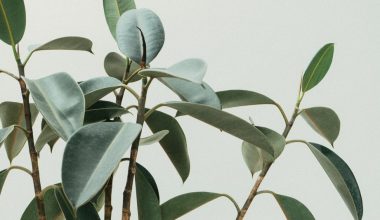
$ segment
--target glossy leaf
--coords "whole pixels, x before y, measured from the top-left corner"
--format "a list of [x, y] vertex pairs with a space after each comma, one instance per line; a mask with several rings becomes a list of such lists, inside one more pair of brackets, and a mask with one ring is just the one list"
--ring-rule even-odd
[[303, 117], [314, 130], [330, 142], [332, 146], [334, 142], [337, 138], [339, 134], [340, 128], [340, 121], [337, 115], [332, 109], [324, 107], [315, 107], [311, 108], [305, 109], [300, 112]]
[[275, 102], [271, 99], [266, 96], [252, 91], [244, 90], [226, 90], [224, 91], [220, 91], [216, 93], [221, 103], [223, 109], [228, 108], [243, 106], [254, 105], [271, 104], [275, 104]]
[[355, 220], [361, 220], [363, 213], [363, 208], [362, 199], [359, 187], [357, 183], [354, 175], [348, 165], [337, 155], [329, 149], [321, 145], [314, 143], [308, 143], [308, 146], [320, 164], [323, 168], [330, 179], [341, 196], [345, 203], [349, 209]]
[[66, 73], [58, 73], [36, 80], [26, 79], [27, 85], [38, 109], [41, 113], [49, 126], [54, 129], [59, 136], [63, 139], [66, 140], [78, 129], [83, 125], [85, 106], [83, 94], [75, 81]]
[[119, 19], [122, 14], [128, 10], [135, 9], [136, 7], [134, 0], [103, 0], [103, 5], [105, 17], [110, 31], [113, 37], [116, 39], [116, 26]]
[[186, 141], [186, 137], [180, 125], [175, 118], [165, 113], [159, 111], [155, 111], [146, 119], [146, 123], [153, 133], [155, 133], [164, 130], [168, 130], [169, 132], [163, 139], [159, 141], [160, 144], [170, 159], [172, 163], [181, 177], [183, 182], [185, 182], [189, 175], [190, 171], [190, 161]]
[[[0, 104], [0, 116], [1, 122], [3, 127], [9, 127], [7, 126], [17, 125], [26, 128], [25, 116], [24, 111], [24, 107], [22, 103], [10, 102], [4, 102]], [[4, 142], [8, 158], [11, 161], [18, 155], [24, 146], [27, 140], [27, 138], [23, 130], [16, 128], [10, 133]], [[34, 123], [38, 114], [38, 110], [34, 104], [30, 104], [30, 107], [32, 123]]]
[[120, 18], [117, 24], [116, 33], [116, 37], [119, 48], [123, 54], [127, 56], [136, 63], [145, 65], [150, 63], [157, 55], [160, 51], [164, 43], [165, 38], [164, 29], [160, 19], [154, 12], [148, 9], [132, 9], [124, 13]]
[[86, 108], [90, 107], [92, 105], [102, 98], [116, 89], [121, 87], [122, 85], [120, 81], [112, 77], [98, 77], [83, 82], [79, 84], [79, 85], [82, 90], [85, 97], [86, 103]]
[[98, 101], [86, 110], [85, 115], [85, 120], [84, 118], [85, 124], [86, 124], [109, 120], [110, 119], [117, 117], [119, 117], [129, 112], [126, 109], [119, 105], [112, 102], [99, 100], [101, 101]]
[[148, 77], [170, 77], [177, 78], [201, 84], [205, 74], [207, 70], [207, 66], [205, 62], [203, 60], [199, 59], [186, 59], [172, 66], [167, 69], [145, 69], [139, 72], [140, 75]]
[[92, 53], [92, 46], [93, 44], [89, 39], [81, 37], [73, 36], [67, 36], [69, 37], [64, 37], [55, 39], [44, 44], [35, 46], [32, 46], [31, 50], [31, 54], [37, 51], [56, 50], [69, 50], [86, 51]]
[[[104, 67], [106, 72], [109, 76], [119, 79], [117, 80], [123, 81], [123, 77], [127, 69], [127, 60], [123, 57], [117, 53], [113, 52], [110, 53], [106, 55], [104, 62]], [[139, 69], [140, 67], [138, 64], [132, 61], [129, 70], [129, 74], [125, 77], [127, 78], [131, 74]], [[131, 82], [132, 82], [136, 81], [142, 78], [140, 76], [136, 75], [136, 76], [132, 78]]]
[[15, 45], [21, 40], [24, 34], [26, 25], [26, 17], [24, 1], [22, 0], [0, 0], [0, 39], [6, 43], [10, 45], [14, 44]]
[[178, 196], [171, 199], [161, 205], [161, 210], [162, 220], [174, 220], [201, 206], [207, 203], [220, 197], [225, 197], [231, 201], [234, 205], [237, 210], [239, 210], [239, 207], [233, 199], [229, 196], [225, 194], [221, 194], [208, 192], [192, 192], [194, 193], [189, 193]]
[[14, 129], [14, 126], [10, 126], [0, 129], [0, 148], [1, 146], [1, 145], [5, 139], [9, 136]]
[[285, 215], [287, 220], [315, 220], [314, 216], [312, 214], [305, 205], [300, 202], [297, 200], [291, 197], [270, 192], [268, 193], [272, 194], [280, 206]]
[[264, 134], [258, 129], [247, 122], [238, 117], [226, 112], [213, 108], [209, 106], [191, 103], [183, 102], [169, 102], [161, 104], [164, 106], [170, 107], [204, 122], [215, 127], [232, 135], [243, 140], [255, 145], [260, 148], [267, 152], [271, 155], [274, 155], [274, 150]]
[[141, 126], [136, 124], [115, 122], [101, 122], [85, 126], [77, 131], [69, 140], [66, 146], [63, 158], [62, 167], [62, 183], [67, 196], [75, 207], [79, 207], [91, 199], [104, 185], [119, 163], [121, 159], [141, 130]]
[[334, 51], [334, 44], [330, 43], [322, 47], [314, 57], [305, 72], [303, 76], [302, 85], [302, 91], [305, 92], [313, 88], [314, 87], [324, 78], [328, 71], [331, 65], [333, 57]]
[[169, 131], [167, 130], [161, 130], [163, 131], [159, 131], [147, 137], [141, 138], [139, 144], [140, 146], [145, 145], [150, 145], [160, 141], [167, 135], [169, 134]]
[[9, 169], [5, 169], [5, 170], [0, 171], [0, 195], [1, 193], [1, 192], [7, 177], [9, 172]]

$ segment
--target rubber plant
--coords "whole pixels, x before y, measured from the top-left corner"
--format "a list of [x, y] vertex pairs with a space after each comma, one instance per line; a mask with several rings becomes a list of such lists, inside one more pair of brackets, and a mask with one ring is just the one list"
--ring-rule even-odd
[[[0, 192], [5, 184], [8, 173], [14, 170], [23, 171], [32, 177], [35, 195], [20, 219], [70, 219], [100, 219], [98, 212], [104, 207], [104, 220], [112, 219], [112, 188], [114, 175], [126, 175], [127, 179], [122, 196], [122, 220], [130, 219], [133, 186], [135, 181], [138, 220], [166, 220], [175, 219], [219, 197], [226, 197], [236, 209], [238, 219], [242, 219], [256, 195], [267, 193], [272, 194], [281, 206], [287, 219], [315, 219], [309, 210], [296, 199], [266, 190], [257, 191], [271, 166], [287, 144], [298, 142], [304, 143], [312, 152], [326, 172], [342, 197], [355, 219], [362, 219], [363, 208], [360, 192], [354, 176], [346, 163], [328, 147], [302, 140], [285, 140], [298, 116], [302, 116], [313, 128], [333, 145], [339, 133], [339, 119], [333, 110], [325, 107], [299, 108], [305, 93], [321, 82], [332, 63], [334, 44], [326, 44], [315, 56], [303, 76], [295, 109], [289, 120], [280, 105], [268, 97], [252, 91], [230, 90], [215, 92], [203, 79], [208, 67], [203, 60], [194, 58], [183, 60], [167, 68], [154, 68], [149, 65], [160, 52], [165, 40], [164, 29], [159, 17], [150, 9], [137, 9], [134, 0], [103, 0], [104, 12], [109, 29], [121, 52], [111, 52], [104, 58], [104, 68], [108, 76], [93, 78], [78, 83], [66, 72], [55, 73], [37, 80], [26, 72], [26, 67], [32, 56], [41, 51], [67, 50], [88, 52], [92, 54], [92, 42], [88, 39], [76, 36], [66, 36], [32, 47], [23, 60], [19, 48], [26, 26], [26, 14], [23, 0], [0, 0], [0, 39], [11, 47], [18, 70], [18, 75], [5, 70], [0, 71], [18, 81], [23, 102], [4, 102], [0, 104], [0, 117], [2, 125], [0, 132], [0, 143], [4, 143], [11, 166], [0, 172]], [[242, 209], [228, 194], [211, 192], [192, 192], [175, 197], [165, 202], [160, 202], [159, 189], [151, 173], [141, 164], [137, 163], [139, 146], [158, 143], [166, 153], [184, 183], [190, 174], [190, 161], [185, 134], [177, 120], [179, 116], [195, 118], [242, 140], [243, 157], [252, 175], [261, 171]], [[285, 128], [282, 135], [268, 128], [257, 126], [223, 110], [232, 107], [270, 103], [279, 109], [285, 121]], [[65, 142], [60, 183], [42, 187], [39, 169], [39, 152], [48, 145], [51, 151], [59, 138]], [[150, 84], [158, 81], [179, 96], [181, 101], [170, 101], [150, 107], [146, 106]], [[27, 141], [32, 170], [12, 164], [12, 160], [20, 153]], [[35, 137], [33, 127], [40, 112], [42, 116], [40, 135]], [[125, 121], [123, 115], [135, 111], [136, 122]], [[117, 173], [117, 169], [124, 162], [128, 163], [128, 174]], [[178, 112], [174, 117], [158, 109], [164, 107], [173, 109]], [[150, 128], [152, 135], [141, 137], [142, 129]], [[124, 93], [130, 93], [135, 100], [125, 100], [123, 105]], [[131, 88], [131, 83], [141, 84], [139, 92]], [[114, 102], [103, 99], [109, 94], [115, 94]]]

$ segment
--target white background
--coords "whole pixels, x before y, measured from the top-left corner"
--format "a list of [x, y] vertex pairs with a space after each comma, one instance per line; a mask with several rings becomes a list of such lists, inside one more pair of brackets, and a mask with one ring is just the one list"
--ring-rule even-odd
[[[326, 43], [335, 42], [335, 51], [333, 64], [328, 74], [322, 82], [305, 96], [303, 107], [326, 106], [333, 108], [341, 119], [341, 132], [334, 149], [351, 167], [361, 188], [364, 204], [364, 220], [380, 219], [378, 207], [380, 171], [378, 138], [380, 130], [379, 72], [380, 68], [380, 2], [376, 0], [349, 1], [343, 0], [328, 1], [282, 0], [207, 1], [203, 0], [183, 1], [158, 0], [154, 1], [138, 0], [136, 5], [154, 10], [162, 19], [166, 33], [166, 41], [163, 49], [151, 66], [165, 67], [188, 57], [200, 57], [207, 61], [209, 66], [205, 80], [217, 90], [234, 89], [246, 89], [263, 93], [282, 104], [288, 115], [292, 112], [300, 78], [314, 54]], [[26, 70], [29, 78], [38, 78], [60, 71], [69, 72], [77, 81], [104, 75], [103, 60], [108, 51], [119, 51], [105, 23], [101, 1], [81, 0], [59, 0], [52, 1], [34, 0], [27, 2], [27, 30], [20, 47], [24, 58], [29, 45], [46, 42], [58, 37], [73, 35], [88, 37], [93, 41], [95, 55], [82, 52], [41, 52], [33, 56]], [[191, 161], [191, 175], [184, 185], [159, 145], [141, 148], [138, 160], [152, 172], [159, 186], [162, 202], [179, 194], [194, 191], [207, 191], [229, 193], [242, 206], [253, 184], [253, 180], [243, 162], [240, 149], [241, 141], [204, 124], [186, 117], [178, 119], [186, 132]], [[300, 144], [287, 146], [283, 154], [273, 166], [263, 184], [261, 189], [267, 189], [296, 198], [304, 203], [319, 220], [341, 220], [352, 219], [350, 213], [321, 167], [308, 149]], [[19, 219], [33, 195], [32, 180], [23, 173], [16, 171], [9, 175], [0, 198], [0, 218], [7, 220]], [[230, 110], [244, 119], [251, 115], [256, 124], [269, 127], [281, 132], [284, 126], [280, 114], [271, 106], [241, 108]], [[60, 163], [65, 143], [59, 142], [52, 155], [46, 147], [40, 157], [40, 168], [43, 187], [60, 181]], [[236, 214], [233, 206], [226, 199], [217, 199], [180, 219], [234, 219]], [[285, 219], [274, 199], [268, 195], [259, 195], [248, 213], [246, 219]], [[5, 76], [0, 76], [1, 101], [21, 101], [17, 82]], [[299, 138], [320, 143], [328, 146], [327, 142], [312, 131], [300, 117], [288, 139]], [[125, 183], [126, 165], [122, 165], [117, 173], [114, 189], [114, 217], [119, 220], [121, 211], [121, 193]], [[148, 107], [163, 101], [179, 99], [159, 83], [155, 81], [149, 93]], [[15, 72], [16, 68], [10, 47], [0, 42], [0, 67]], [[26, 146], [13, 164], [31, 167]], [[0, 150], [0, 170], [9, 166], [3, 146]], [[39, 133], [39, 122], [34, 129]], [[137, 213], [134, 209], [133, 214], [135, 220]]]

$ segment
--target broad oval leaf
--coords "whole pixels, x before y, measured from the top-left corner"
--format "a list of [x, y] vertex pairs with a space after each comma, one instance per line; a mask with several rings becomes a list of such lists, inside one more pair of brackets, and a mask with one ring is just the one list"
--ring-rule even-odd
[[104, 121], [117, 117], [119, 117], [129, 112], [126, 109], [121, 106], [117, 104], [112, 102], [99, 100], [94, 104], [86, 110], [85, 115], [84, 123], [86, 124]]
[[135, 9], [136, 7], [134, 0], [103, 0], [103, 7], [106, 20], [110, 31], [113, 37], [116, 39], [116, 26], [119, 19], [122, 14], [128, 10]]
[[31, 47], [31, 53], [33, 53], [37, 51], [52, 50], [71, 50], [86, 51], [92, 53], [92, 47], [93, 43], [90, 40], [86, 38], [74, 36], [67, 36], [69, 37], [64, 37], [55, 39], [44, 44], [40, 45], [35, 45]]
[[207, 203], [220, 197], [225, 197], [231, 201], [234, 205], [237, 211], [239, 211], [239, 207], [235, 201], [229, 196], [225, 194], [214, 193], [208, 192], [192, 192], [175, 197], [169, 200], [161, 205], [161, 210], [162, 220], [174, 220], [201, 206]]
[[169, 131], [167, 130], [161, 130], [163, 131], [159, 131], [147, 137], [141, 138], [139, 144], [140, 146], [145, 145], [150, 145], [160, 141], [167, 135], [169, 134]]
[[313, 129], [327, 140], [328, 140], [332, 146], [334, 142], [337, 138], [339, 134], [340, 128], [340, 121], [337, 115], [332, 109], [324, 107], [315, 107], [311, 108], [308, 108], [301, 111], [301, 114], [306, 121]]
[[[123, 57], [117, 53], [113, 52], [110, 52], [105, 58], [104, 63], [104, 67], [107, 74], [112, 77], [116, 78], [121, 81], [123, 81], [123, 78], [125, 73], [128, 69], [128, 61]], [[129, 68], [129, 74], [125, 77], [127, 78], [131, 74], [139, 69], [141, 67], [136, 63], [132, 61], [131, 60], [131, 65]], [[142, 78], [138, 75], [136, 75], [136, 76], [132, 78], [131, 82], [132, 82], [136, 81]]]
[[6, 43], [10, 45], [16, 45], [22, 38], [24, 34], [26, 25], [26, 17], [24, 1], [22, 0], [0, 0], [0, 39]]
[[270, 143], [267, 139], [265, 135], [258, 129], [242, 119], [229, 113], [210, 107], [210, 106], [192, 103], [182, 102], [168, 102], [160, 105], [169, 107], [202, 121], [234, 136], [255, 145], [260, 148], [267, 152], [271, 155], [274, 155], [274, 150]]
[[102, 98], [116, 89], [121, 87], [122, 85], [120, 81], [112, 77], [97, 77], [80, 83], [79, 85], [82, 90], [85, 97], [86, 103], [86, 108], [90, 107], [92, 105]]
[[66, 141], [76, 130], [83, 126], [85, 107], [85, 103], [83, 94], [77, 83], [66, 73], [58, 73], [36, 80], [26, 79], [27, 85], [38, 109], [41, 113], [49, 126], [55, 130], [60, 137]]
[[221, 105], [223, 109], [228, 108], [244, 106], [253, 105], [272, 104], [275, 105], [276, 103], [271, 99], [266, 96], [256, 92], [245, 90], [227, 90], [223, 91], [220, 91], [216, 93], [221, 103]]
[[1, 192], [7, 177], [10, 170], [9, 169], [5, 169], [5, 170], [0, 171], [0, 195], [1, 193]]
[[205, 62], [203, 60], [194, 58], [192, 59], [187, 59], [177, 63], [167, 69], [145, 69], [139, 72], [140, 75], [148, 77], [170, 77], [177, 78], [201, 84], [205, 74], [207, 70], [207, 66]]
[[331, 65], [333, 57], [334, 51], [334, 45], [333, 43], [329, 43], [322, 47], [316, 54], [307, 68], [303, 76], [302, 83], [302, 91], [305, 92], [313, 88], [314, 87], [324, 78], [328, 71]]
[[[4, 102], [0, 104], [0, 117], [2, 125], [5, 127], [16, 125], [21, 127], [26, 128], [25, 115], [24, 111], [24, 107], [22, 103], [10, 102]], [[23, 130], [16, 128], [10, 133], [4, 142], [8, 158], [11, 162], [20, 152], [24, 146], [27, 140], [27, 138]], [[30, 109], [31, 113], [32, 125], [36, 119], [38, 114], [38, 110], [34, 104], [30, 104]]]
[[119, 163], [121, 159], [141, 130], [141, 125], [131, 123], [111, 122], [101, 122], [85, 126], [74, 133], [67, 143], [63, 158], [62, 167], [62, 182], [65, 193], [74, 206], [77, 208], [89, 201], [104, 185]]
[[124, 13], [120, 18], [117, 24], [116, 33], [116, 37], [119, 48], [123, 54], [129, 57], [135, 62], [141, 65], [149, 64], [157, 55], [160, 51], [164, 43], [165, 39], [165, 35], [163, 26], [159, 17], [152, 11], [148, 9], [132, 9]]
[[0, 129], [0, 148], [2, 144], [5, 139], [10, 135], [14, 128], [14, 126], [10, 126]]
[[164, 130], [168, 130], [169, 132], [163, 139], [159, 141], [160, 144], [170, 159], [172, 163], [181, 177], [183, 182], [185, 182], [189, 175], [190, 171], [190, 161], [187, 146], [186, 137], [180, 125], [175, 118], [165, 113], [158, 111], [154, 111], [145, 121], [148, 126], [152, 131], [154, 133]]
[[320, 164], [323, 168], [330, 179], [341, 196], [345, 203], [349, 209], [355, 220], [362, 220], [363, 210], [362, 198], [361, 195], [360, 190], [354, 175], [349, 167], [345, 162], [345, 161], [329, 149], [321, 145], [314, 143], [306, 143]]

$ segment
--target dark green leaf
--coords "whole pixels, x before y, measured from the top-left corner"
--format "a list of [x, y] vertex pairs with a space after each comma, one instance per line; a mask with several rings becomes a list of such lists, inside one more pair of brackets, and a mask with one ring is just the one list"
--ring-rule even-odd
[[169, 134], [169, 131], [167, 130], [161, 130], [163, 131], [159, 131], [147, 137], [141, 138], [139, 144], [140, 146], [145, 145], [150, 145], [160, 141], [167, 135]]
[[10, 45], [14, 44], [15, 45], [21, 40], [24, 34], [26, 25], [26, 17], [24, 1], [22, 0], [0, 0], [0, 39], [6, 43]]
[[332, 109], [324, 107], [315, 107], [311, 108], [305, 109], [300, 112], [303, 117], [314, 130], [329, 141], [332, 146], [334, 142], [337, 138], [339, 134], [340, 128], [340, 121], [337, 115]]
[[104, 185], [110, 176], [115, 170], [124, 154], [141, 131], [141, 126], [137, 124], [116, 122], [101, 122], [85, 126], [77, 131], [69, 140], [66, 146], [63, 158], [62, 167], [62, 183], [67, 196], [75, 207], [79, 207], [91, 199]]
[[362, 199], [359, 187], [357, 183], [354, 175], [351, 170], [345, 162], [337, 155], [329, 149], [321, 145], [314, 143], [307, 143], [309, 148], [322, 166], [339, 193], [349, 209], [355, 220], [361, 220], [363, 213], [363, 208]]
[[6, 179], [9, 172], [9, 169], [5, 169], [5, 170], [0, 171], [0, 195], [2, 190], [2, 189], [4, 185]]
[[26, 79], [27, 85], [35, 102], [38, 109], [41, 113], [49, 126], [54, 129], [59, 136], [63, 139], [66, 140], [78, 129], [83, 126], [83, 122], [85, 110], [85, 103], [83, 95], [77, 83], [66, 73], [58, 73], [36, 80], [32, 80]]
[[119, 117], [129, 112], [126, 109], [119, 105], [112, 102], [99, 100], [101, 101], [98, 101], [86, 110], [85, 115], [84, 123], [86, 124], [103, 121], [117, 117]]
[[104, 12], [109, 29], [113, 37], [116, 39], [116, 26], [119, 19], [122, 14], [128, 10], [135, 9], [136, 7], [134, 0], [103, 0], [103, 4]]
[[[36, 141], [35, 146], [37, 152], [40, 153], [43, 148], [46, 144], [53, 143], [53, 142], [55, 143], [59, 138], [58, 134], [48, 125], [45, 125], [41, 132]], [[51, 148], [53, 147], [51, 146], [50, 146]]]
[[[24, 111], [24, 107], [22, 103], [10, 102], [4, 102], [0, 104], [0, 117], [3, 127], [9, 127], [7, 126], [17, 125], [26, 128], [25, 116]], [[8, 158], [11, 161], [18, 155], [24, 146], [27, 140], [27, 138], [23, 130], [19, 129], [20, 128], [15, 128], [10, 135], [6, 138], [4, 142]], [[34, 123], [38, 114], [38, 110], [34, 104], [30, 104], [30, 109], [31, 113], [32, 123]]]
[[88, 203], [80, 207], [77, 211], [77, 216], [76, 220], [99, 220], [101, 219], [98, 214], [98, 212], [95, 207], [92, 203]]
[[331, 65], [333, 57], [334, 51], [334, 44], [330, 43], [322, 47], [314, 57], [305, 72], [303, 77], [302, 84], [302, 91], [305, 92], [311, 89], [319, 83], [324, 77], [327, 73]]
[[[105, 58], [104, 63], [104, 67], [107, 74], [112, 77], [116, 78], [121, 81], [123, 80], [123, 77], [127, 69], [127, 60], [123, 57], [117, 53], [114, 52], [110, 52]], [[126, 77], [126, 78], [139, 69], [140, 67], [138, 64], [132, 61], [130, 66], [129, 73]], [[136, 76], [132, 78], [131, 82], [137, 81], [137, 80], [141, 79], [141, 77], [137, 75]]]
[[271, 104], [275, 104], [275, 102], [271, 99], [266, 96], [252, 91], [242, 90], [226, 90], [224, 91], [220, 91], [216, 93], [221, 103], [223, 109], [228, 108], [243, 106], [254, 105]]
[[139, 64], [149, 64], [157, 55], [160, 51], [164, 43], [165, 38], [164, 29], [161, 22], [160, 18], [152, 11], [148, 9], [132, 9], [124, 13], [120, 18], [117, 24], [116, 33], [116, 37], [119, 48], [124, 55], [130, 57], [130, 59]]
[[175, 118], [169, 115], [159, 111], [154, 111], [146, 120], [147, 126], [152, 130], [153, 134], [162, 130], [167, 130], [170, 132], [159, 142], [163, 149], [170, 159], [177, 171], [180, 175], [183, 182], [188, 178], [190, 171], [190, 162], [185, 135], [181, 127]]

